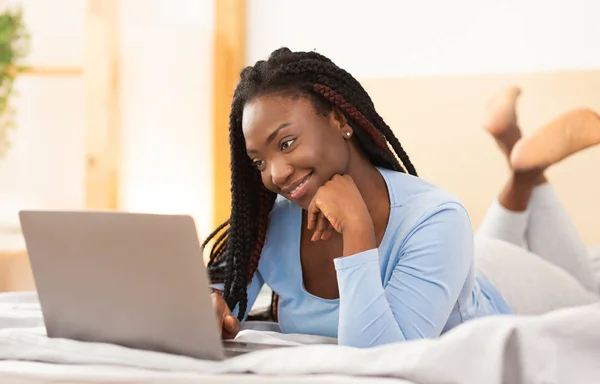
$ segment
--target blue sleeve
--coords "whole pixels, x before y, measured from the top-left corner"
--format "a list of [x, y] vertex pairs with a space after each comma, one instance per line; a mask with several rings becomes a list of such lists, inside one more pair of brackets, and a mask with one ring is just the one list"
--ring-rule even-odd
[[[247, 289], [247, 307], [245, 315], [245, 319], [247, 317], [255, 302], [260, 291], [264, 284], [264, 281], [258, 269], [254, 275]], [[216, 284], [211, 284], [211, 287], [216, 289], [223, 290], [225, 284], [221, 283]], [[239, 310], [239, 304], [233, 309], [232, 314], [237, 317]]]
[[462, 206], [452, 203], [443, 205], [425, 214], [407, 237], [402, 245], [390, 249], [400, 249], [401, 255], [389, 255], [390, 260], [398, 260], [387, 286], [383, 287], [378, 250], [374, 249], [344, 258], [334, 259], [340, 294], [338, 344], [358, 347], [369, 347], [412, 339], [435, 337], [440, 335], [458, 299], [474, 257], [473, 235], [469, 216]]

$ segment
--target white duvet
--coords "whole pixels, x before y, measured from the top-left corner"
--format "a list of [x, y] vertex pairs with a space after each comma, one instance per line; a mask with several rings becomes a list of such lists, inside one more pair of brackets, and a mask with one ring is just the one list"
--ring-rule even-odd
[[245, 330], [240, 334], [239, 339], [260, 342], [293, 344], [299, 347], [256, 352], [220, 362], [207, 361], [98, 343], [87, 343], [46, 337], [40, 310], [34, 293], [0, 294], [0, 360], [40, 362], [62, 364], [128, 368], [152, 371], [213, 375], [246, 373], [284, 377], [324, 375], [349, 376], [368, 378], [396, 378], [418, 383], [600, 383], [600, 304], [561, 310], [537, 317], [499, 316], [476, 320], [454, 329], [438, 339], [400, 343], [366, 350], [324, 344], [306, 345], [319, 340], [299, 335], [286, 335]]

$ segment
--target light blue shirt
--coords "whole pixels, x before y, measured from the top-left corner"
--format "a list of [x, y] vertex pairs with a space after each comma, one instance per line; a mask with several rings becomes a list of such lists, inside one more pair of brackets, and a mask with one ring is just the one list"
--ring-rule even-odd
[[474, 265], [474, 241], [471, 223], [466, 209], [454, 196], [420, 178], [394, 171], [378, 168], [387, 185], [390, 202], [390, 214], [385, 234], [378, 248], [334, 260], [339, 288], [340, 299], [320, 299], [304, 289], [300, 256], [302, 212], [300, 207], [279, 196], [271, 213], [266, 240], [256, 274], [248, 287], [248, 309], [252, 306], [260, 289], [265, 283], [280, 295], [279, 321], [282, 332], [321, 335], [337, 338], [340, 345], [368, 347], [407, 340], [436, 337], [448, 330], [470, 319], [495, 314], [510, 313], [510, 309], [497, 290], [482, 276], [476, 276]]

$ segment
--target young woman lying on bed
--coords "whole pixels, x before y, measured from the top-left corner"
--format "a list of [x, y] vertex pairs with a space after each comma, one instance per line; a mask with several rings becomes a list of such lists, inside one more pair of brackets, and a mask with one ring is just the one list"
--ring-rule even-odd
[[[209, 270], [215, 291], [213, 298], [224, 338], [234, 338], [264, 283], [278, 293], [277, 316], [282, 332], [335, 336], [341, 345], [367, 347], [413, 339], [435, 337], [460, 324], [477, 317], [514, 312], [492, 280], [497, 277], [491, 272], [488, 277], [476, 270], [474, 237], [468, 214], [461, 202], [446, 191], [418, 177], [415, 168], [392, 131], [377, 112], [370, 97], [357, 80], [326, 57], [313, 52], [295, 52], [282, 48], [272, 53], [268, 60], [244, 69], [234, 95], [230, 119], [232, 213], [230, 219], [209, 236], [204, 245], [213, 241]], [[501, 221], [513, 211], [523, 211], [515, 215], [526, 227], [535, 214], [527, 203], [536, 198], [541, 206], [554, 197], [537, 163], [523, 155], [514, 159], [536, 169], [528, 172], [515, 172], [498, 205], [494, 205], [482, 232], [495, 237], [507, 237], [500, 246], [509, 247], [508, 241], [520, 242], [516, 224], [509, 224], [510, 236], [504, 236]], [[510, 96], [502, 96], [490, 113], [496, 116], [487, 125], [508, 154], [517, 138], [518, 129], [512, 116]], [[590, 290], [594, 289], [584, 260], [556, 258]], [[527, 147], [536, 144], [533, 140], [522, 146], [520, 154], [528, 154]], [[574, 233], [567, 246], [580, 246]], [[527, 252], [515, 246], [512, 251]]]

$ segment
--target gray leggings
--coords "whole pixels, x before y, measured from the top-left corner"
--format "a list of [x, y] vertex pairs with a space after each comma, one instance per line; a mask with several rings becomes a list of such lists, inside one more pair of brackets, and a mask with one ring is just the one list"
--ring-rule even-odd
[[549, 184], [542, 184], [534, 189], [527, 210], [523, 212], [514, 212], [506, 210], [496, 201], [490, 207], [475, 237], [477, 269], [499, 289], [516, 314], [537, 314], [564, 307], [589, 304], [600, 301], [600, 246], [591, 250], [586, 248], [553, 187]]

